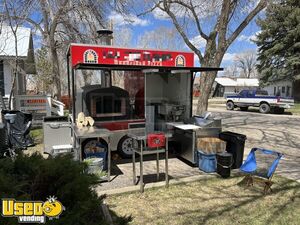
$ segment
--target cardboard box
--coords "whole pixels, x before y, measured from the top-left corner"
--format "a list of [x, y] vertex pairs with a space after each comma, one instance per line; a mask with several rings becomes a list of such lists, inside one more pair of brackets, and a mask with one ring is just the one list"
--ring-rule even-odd
[[203, 138], [198, 138], [197, 141], [197, 149], [203, 152], [203, 153], [210, 154], [214, 154], [222, 152], [224, 152], [226, 148], [226, 142], [218, 138], [212, 137], [207, 137]]

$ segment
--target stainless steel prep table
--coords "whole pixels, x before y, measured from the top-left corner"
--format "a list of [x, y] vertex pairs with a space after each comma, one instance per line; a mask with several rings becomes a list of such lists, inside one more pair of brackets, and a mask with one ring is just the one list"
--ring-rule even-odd
[[74, 138], [75, 140], [75, 148], [77, 147], [77, 143], [79, 145], [77, 149], [79, 149], [78, 156], [80, 161], [82, 161], [82, 141], [89, 138], [98, 138], [96, 139], [102, 138], [107, 139], [108, 149], [107, 148], [108, 154], [108, 163], [107, 176], [107, 180], [110, 181], [111, 165], [111, 157], [110, 140], [111, 132], [107, 129], [103, 128], [91, 127], [79, 127], [75, 125], [71, 127], [73, 127]]
[[221, 126], [221, 119], [204, 119], [201, 117], [194, 116], [193, 118], [199, 119], [201, 121], [195, 120], [188, 124], [185, 124], [181, 122], [172, 122], [166, 123], [169, 129], [173, 130], [173, 140], [180, 143], [181, 149], [179, 155], [182, 158], [195, 165], [197, 164], [197, 147], [196, 141], [197, 143], [197, 138], [206, 137], [218, 137], [222, 129]]
[[[169, 184], [168, 173], [168, 138], [172, 137], [172, 133], [165, 133], [166, 143], [165, 149], [158, 149], [144, 150], [143, 146], [146, 146], [146, 142], [147, 136], [144, 132], [136, 132], [132, 133], [129, 133], [128, 136], [137, 141], [138, 144], [139, 145], [133, 148], [134, 152], [140, 155], [140, 192], [144, 192], [143, 171], [143, 156], [146, 155], [155, 154], [157, 155], [156, 159], [157, 173], [157, 179], [159, 179], [159, 154], [161, 153], [165, 153], [165, 176], [166, 186], [167, 188]], [[136, 183], [135, 154], [132, 155], [133, 159], [133, 184], [135, 185]]]

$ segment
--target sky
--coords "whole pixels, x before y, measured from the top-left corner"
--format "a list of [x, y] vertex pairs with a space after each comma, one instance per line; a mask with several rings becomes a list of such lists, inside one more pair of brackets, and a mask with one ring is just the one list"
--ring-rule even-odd
[[[114, 33], [121, 32], [121, 39], [123, 34], [121, 29], [126, 29], [130, 32], [132, 37], [130, 47], [137, 47], [138, 42], [138, 38], [147, 32], [153, 31], [160, 27], [169, 27], [174, 29], [174, 25], [173, 25], [171, 20], [162, 14], [158, 11], [155, 11], [146, 15], [147, 16], [140, 17], [136, 16], [136, 11], [140, 10], [141, 11], [140, 7], [133, 13], [128, 15], [126, 20], [124, 16], [114, 11], [108, 12], [108, 19], [112, 20], [114, 27], [113, 26]], [[234, 64], [234, 59], [239, 55], [247, 51], [251, 50], [255, 51], [257, 47], [255, 43], [251, 40], [255, 39], [255, 35], [259, 32], [259, 28], [256, 24], [254, 19], [243, 31], [233, 43], [229, 48], [224, 56], [221, 66], [225, 69], [229, 67]], [[196, 32], [192, 32], [189, 38], [203, 53], [206, 41], [198, 36]], [[40, 36], [35, 30], [35, 50], [40, 46]], [[211, 21], [207, 20], [205, 16], [202, 16], [200, 19], [206, 22], [203, 24], [211, 24]], [[202, 28], [208, 34], [210, 25], [207, 26], [203, 25]], [[184, 51], [192, 51], [184, 44], [182, 44]], [[232, 26], [237, 26], [240, 21], [234, 20]], [[195, 66], [200, 66], [197, 58], [195, 55]], [[247, 2], [253, 2], [254, 5], [259, 0], [247, 0]], [[251, 7], [250, 3], [245, 5], [245, 9]], [[210, 16], [212, 12], [208, 10], [204, 10]], [[41, 16], [38, 13], [33, 15], [36, 18]], [[210, 1], [207, 5], [211, 5]], [[199, 0], [192, 0], [197, 2]], [[222, 72], [219, 74], [222, 75]]]
[[[154, 30], [158, 27], [163, 26], [170, 27], [174, 27], [171, 20], [159, 15], [155, 12], [150, 14], [145, 17], [138, 17], [133, 14], [129, 16], [130, 23], [125, 20], [123, 16], [115, 12], [110, 12], [109, 19], [113, 20], [114, 28], [115, 32], [122, 28], [127, 28], [131, 30], [133, 35], [133, 40], [132, 46], [136, 45], [136, 41], [135, 38], [139, 36], [148, 31]], [[243, 31], [238, 37], [232, 44], [227, 51], [223, 59], [221, 66], [225, 68], [233, 64], [234, 58], [238, 55], [244, 52], [251, 50], [255, 51], [257, 47], [253, 41], [255, 39], [255, 35], [259, 32], [260, 28], [259, 28], [256, 23], [254, 19]], [[203, 52], [205, 44], [205, 40], [196, 36], [190, 36], [189, 39], [196, 43]], [[184, 50], [191, 51], [185, 44]], [[195, 60], [196, 66], [200, 66], [197, 60]], [[203, 26], [203, 31], [207, 27]], [[233, 22], [233, 26], [235, 26], [239, 23], [234, 24]]]

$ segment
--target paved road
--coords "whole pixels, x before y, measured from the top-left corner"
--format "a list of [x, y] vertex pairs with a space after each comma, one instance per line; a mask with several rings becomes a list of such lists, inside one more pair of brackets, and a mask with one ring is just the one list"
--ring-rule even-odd
[[223, 130], [227, 130], [239, 133], [245, 134], [247, 138], [245, 150], [247, 155], [252, 147], [260, 147], [275, 150], [284, 153], [285, 157], [281, 162], [277, 170], [278, 174], [300, 181], [300, 117], [291, 115], [279, 115], [269, 114], [265, 115], [257, 112], [242, 112], [237, 110], [233, 111], [228, 111], [221, 108], [209, 108], [215, 115], [223, 118], [222, 122]]

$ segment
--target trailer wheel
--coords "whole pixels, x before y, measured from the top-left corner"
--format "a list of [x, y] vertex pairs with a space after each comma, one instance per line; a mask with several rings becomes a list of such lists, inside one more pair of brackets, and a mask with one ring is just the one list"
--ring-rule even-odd
[[133, 147], [132, 138], [131, 138], [126, 135], [124, 136], [120, 139], [120, 140], [118, 144], [118, 150], [119, 154], [123, 157], [121, 158], [131, 158], [133, 153]]
[[234, 110], [234, 103], [232, 101], [228, 101], [226, 104], [226, 109], [229, 110]]
[[264, 113], [265, 114], [270, 112], [270, 105], [267, 103], [261, 103], [259, 107], [259, 109], [260, 113]]

